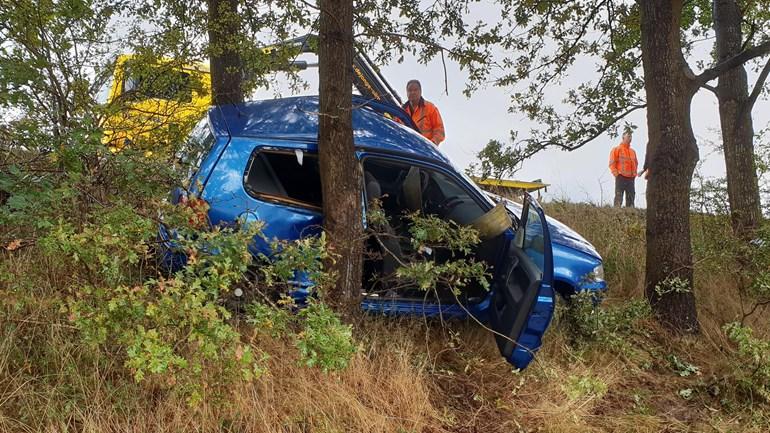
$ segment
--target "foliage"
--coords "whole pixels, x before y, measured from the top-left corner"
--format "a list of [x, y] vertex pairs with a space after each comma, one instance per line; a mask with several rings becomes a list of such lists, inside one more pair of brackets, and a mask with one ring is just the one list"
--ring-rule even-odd
[[453, 254], [469, 255], [473, 249], [480, 241], [477, 230], [470, 226], [461, 226], [450, 220], [445, 220], [433, 215], [422, 215], [416, 213], [409, 216], [410, 222], [409, 232], [411, 245], [414, 250], [420, 251], [430, 248], [446, 248]]
[[724, 326], [724, 330], [730, 340], [736, 344], [738, 349], [738, 360], [732, 363], [733, 374], [740, 385], [748, 392], [761, 398], [770, 403], [770, 341], [755, 337], [751, 328], [744, 326], [739, 323], [730, 323]]
[[[140, 282], [130, 278], [121, 271], [137, 262], [137, 247], [146, 251], [148, 241], [154, 237], [156, 225], [152, 221], [130, 214], [112, 215], [122, 224], [112, 225], [97, 222], [77, 232], [65, 225], [56, 228], [40, 242], [49, 257], [58, 257], [82, 266], [81, 275], [88, 277], [87, 283], [76, 283], [68, 288], [68, 315], [87, 341], [121, 357], [125, 356], [125, 366], [131, 370], [135, 380], [142, 381], [151, 376], [162, 378], [165, 382], [180, 385], [193, 404], [204, 397], [205, 380], [212, 380], [223, 385], [237, 376], [250, 380], [261, 373], [260, 359], [250, 346], [241, 342], [240, 334], [227, 322], [231, 315], [220, 301], [243, 276], [252, 259], [246, 247], [255, 233], [251, 231], [216, 230], [198, 233], [194, 240], [179, 238], [188, 254], [187, 266], [168, 278], [155, 276]], [[133, 239], [125, 234], [134, 234]]]
[[770, 214], [770, 126], [766, 126], [755, 133], [755, 163], [757, 167], [763, 214], [766, 215]]
[[90, 65], [107, 60], [111, 22], [120, 12], [123, 6], [121, 0], [100, 0], [42, 1], [20, 0], [0, 4], [0, 37], [4, 42], [0, 49], [0, 109], [12, 108], [4, 113], [14, 118], [23, 113], [21, 125], [40, 141], [29, 141], [36, 149], [64, 145], [59, 137], [80, 123], [97, 123], [99, 118], [99, 110], [94, 109], [93, 99], [105, 77]]
[[[501, 179], [512, 175], [517, 171], [521, 164], [528, 156], [524, 154], [522, 149], [507, 145], [492, 138], [482, 150], [477, 153], [478, 163], [472, 163], [468, 168], [469, 175], [474, 175], [483, 179], [491, 178], [496, 179]], [[511, 132], [512, 141], [515, 140], [516, 133]]]
[[564, 387], [566, 394], [570, 400], [576, 400], [588, 397], [602, 398], [607, 392], [609, 386], [599, 378], [590, 376], [573, 376], [575, 375], [569, 377]]
[[318, 237], [310, 236], [289, 242], [275, 239], [270, 244], [270, 255], [260, 253], [258, 257], [260, 265], [257, 269], [258, 281], [268, 288], [278, 287], [285, 291], [289, 289], [298, 276], [302, 276], [314, 285], [308, 289], [317, 292], [323, 296], [325, 288], [334, 282], [334, 276], [323, 269], [323, 261], [329, 257], [325, 232]]
[[[488, 291], [489, 287], [487, 265], [470, 257], [473, 249], [480, 241], [477, 230], [469, 226], [461, 226], [451, 221], [442, 219], [432, 215], [408, 214], [411, 249], [416, 253], [395, 271], [402, 285], [413, 285], [422, 290], [434, 290], [440, 286], [448, 286], [455, 295], [459, 295], [462, 288], [475, 281]], [[451, 256], [450, 260], [443, 261], [435, 260], [436, 255], [439, 250], [447, 250]]]
[[323, 371], [338, 370], [344, 369], [349, 363], [351, 358], [357, 350], [353, 342], [351, 325], [343, 324], [330, 308], [317, 301], [310, 301], [307, 307], [299, 313], [304, 320], [304, 328], [297, 338], [296, 343], [304, 363], [310, 367], [320, 367]]
[[671, 367], [679, 376], [683, 377], [687, 377], [693, 375], [700, 375], [701, 373], [699, 367], [681, 359], [673, 354], [667, 355], [667, 359]]
[[608, 307], [600, 306], [599, 301], [596, 294], [589, 292], [579, 292], [570, 298], [570, 303], [565, 312], [566, 324], [570, 338], [577, 344], [582, 345], [593, 343], [599, 343], [618, 350], [626, 347], [626, 338], [637, 330], [642, 320], [650, 317], [651, 313], [649, 304], [643, 300], [634, 300], [618, 306]]
[[668, 294], [675, 293], [691, 293], [690, 283], [686, 280], [676, 276], [674, 277], [669, 277], [664, 280], [656, 285], [654, 289], [657, 296], [662, 297]]
[[290, 319], [291, 319], [289, 312], [284, 309], [275, 308], [274, 306], [255, 301], [249, 304], [246, 308], [246, 312], [247, 322], [260, 332], [265, 333], [273, 337], [279, 337], [286, 334], [289, 330]]

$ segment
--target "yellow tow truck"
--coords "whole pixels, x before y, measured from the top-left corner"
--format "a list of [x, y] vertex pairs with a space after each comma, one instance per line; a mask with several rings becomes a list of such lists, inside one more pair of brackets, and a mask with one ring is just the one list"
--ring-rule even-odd
[[114, 153], [128, 146], [137, 149], [142, 149], [149, 153], [156, 153], [167, 144], [187, 135], [211, 104], [211, 80], [208, 66], [204, 64], [182, 65], [171, 60], [163, 60], [151, 63], [140, 61], [136, 55], [124, 54], [117, 57], [107, 99], [107, 113], [103, 125], [104, 134], [103, 141]]

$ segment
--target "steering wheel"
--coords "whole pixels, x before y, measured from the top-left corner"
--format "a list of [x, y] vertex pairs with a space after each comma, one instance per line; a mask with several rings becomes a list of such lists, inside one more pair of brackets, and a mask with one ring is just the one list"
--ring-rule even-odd
[[465, 201], [463, 197], [459, 196], [450, 196], [443, 201], [440, 206], [442, 208], [448, 212], [450, 212], [453, 208], [462, 203]]

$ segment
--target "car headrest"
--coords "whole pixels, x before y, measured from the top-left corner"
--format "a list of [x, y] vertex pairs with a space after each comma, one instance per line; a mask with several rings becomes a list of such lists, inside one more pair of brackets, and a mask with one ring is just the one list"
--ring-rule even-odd
[[422, 210], [422, 193], [423, 185], [421, 179], [420, 169], [413, 166], [409, 170], [402, 184], [402, 191], [404, 200], [404, 204], [407, 210], [415, 212]]
[[382, 195], [382, 191], [380, 183], [377, 180], [371, 173], [365, 171], [364, 175], [365, 179], [365, 185], [367, 197], [367, 200], [372, 201], [370, 200], [379, 199]]

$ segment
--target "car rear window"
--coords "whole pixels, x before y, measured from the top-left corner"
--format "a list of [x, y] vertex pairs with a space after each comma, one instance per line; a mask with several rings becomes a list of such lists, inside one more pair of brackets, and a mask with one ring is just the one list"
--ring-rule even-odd
[[244, 178], [246, 191], [256, 198], [271, 200], [294, 205], [317, 208], [322, 208], [322, 198], [320, 176], [317, 156], [305, 153], [300, 157], [293, 152], [258, 150], [252, 156]]

